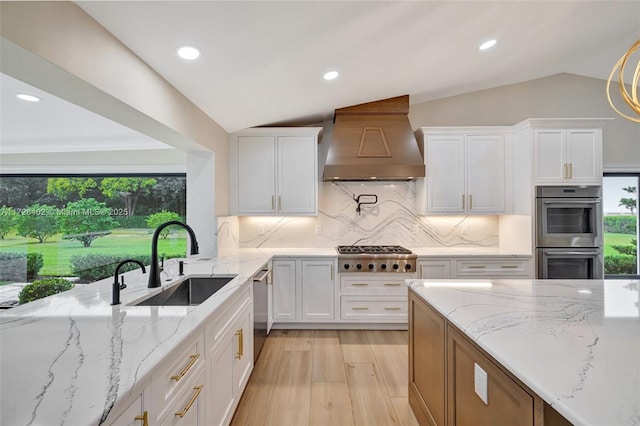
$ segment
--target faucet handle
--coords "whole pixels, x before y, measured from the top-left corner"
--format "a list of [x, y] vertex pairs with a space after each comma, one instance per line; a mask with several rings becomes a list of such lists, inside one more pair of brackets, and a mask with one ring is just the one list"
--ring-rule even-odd
[[126, 288], [127, 287], [124, 281], [124, 277], [122, 274], [120, 277], [120, 282], [119, 289], [121, 289], [121, 290]]

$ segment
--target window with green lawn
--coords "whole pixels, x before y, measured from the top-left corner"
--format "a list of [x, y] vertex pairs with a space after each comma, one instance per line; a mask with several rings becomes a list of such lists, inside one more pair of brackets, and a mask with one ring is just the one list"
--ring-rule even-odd
[[[0, 288], [11, 285], [17, 286], [52, 277], [62, 277], [76, 284], [87, 284], [113, 275], [116, 264], [123, 259], [137, 259], [148, 265], [150, 258], [152, 232], [158, 225], [169, 220], [184, 220], [186, 213], [186, 174], [181, 174], [148, 175], [0, 175]], [[180, 227], [170, 227], [161, 235], [158, 253], [166, 258], [186, 256], [186, 234]], [[136, 265], [128, 263], [123, 270], [135, 269]]]
[[638, 241], [639, 229], [639, 203], [638, 188], [640, 188], [640, 173], [605, 173], [603, 180], [603, 222], [604, 244], [604, 272], [606, 278], [640, 278]]

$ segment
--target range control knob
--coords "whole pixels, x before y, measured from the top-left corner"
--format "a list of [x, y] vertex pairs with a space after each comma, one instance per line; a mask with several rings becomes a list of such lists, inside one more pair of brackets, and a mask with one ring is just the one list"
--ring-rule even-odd
[[398, 270], [399, 266], [398, 264], [394, 264], [393, 267], [394, 270]]
[[362, 269], [362, 265], [358, 263], [356, 266], [357, 269], [360, 270]]
[[381, 269], [386, 270], [387, 266], [387, 265], [383, 263], [382, 265], [381, 263]]
[[348, 270], [350, 267], [350, 265], [348, 264], [344, 264], [344, 269]]
[[371, 271], [372, 270], [374, 269], [374, 265], [373, 264], [369, 264], [368, 267]]
[[412, 268], [411, 264], [406, 264], [405, 266], [405, 270], [410, 270]]

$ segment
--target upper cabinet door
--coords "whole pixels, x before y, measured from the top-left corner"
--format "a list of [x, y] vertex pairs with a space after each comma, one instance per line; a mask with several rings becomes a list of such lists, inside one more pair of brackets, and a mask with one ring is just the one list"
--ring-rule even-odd
[[505, 138], [501, 135], [468, 135], [466, 149], [467, 173], [467, 192], [466, 207], [470, 214], [480, 214], [503, 213], [505, 209]]
[[238, 214], [275, 213], [276, 193], [276, 151], [275, 137], [267, 136], [239, 136], [237, 140], [237, 184]]
[[584, 128], [586, 129], [534, 129], [534, 150], [535, 184], [583, 184], [588, 183], [598, 185], [602, 184], [602, 129]]
[[464, 135], [428, 135], [426, 142], [426, 154], [427, 212], [432, 214], [445, 213], [453, 214], [465, 212], [465, 150]]
[[569, 182], [602, 184], [602, 142], [601, 129], [568, 129], [566, 136], [566, 145], [568, 164]]
[[317, 164], [316, 155], [317, 151], [315, 138], [302, 136], [279, 136], [277, 140], [278, 164], [277, 171], [278, 190], [276, 207], [279, 214], [314, 214], [317, 210]]
[[534, 129], [534, 155], [535, 181], [538, 183], [563, 183], [567, 170], [566, 164], [565, 133], [563, 129]]

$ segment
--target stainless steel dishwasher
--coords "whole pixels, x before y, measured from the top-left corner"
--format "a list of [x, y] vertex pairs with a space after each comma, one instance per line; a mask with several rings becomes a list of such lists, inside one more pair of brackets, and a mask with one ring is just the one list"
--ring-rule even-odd
[[269, 295], [271, 292], [269, 287], [272, 285], [271, 280], [271, 268], [268, 266], [253, 277], [253, 300], [254, 322], [254, 363], [258, 357], [271, 328], [269, 323], [270, 301]]

